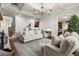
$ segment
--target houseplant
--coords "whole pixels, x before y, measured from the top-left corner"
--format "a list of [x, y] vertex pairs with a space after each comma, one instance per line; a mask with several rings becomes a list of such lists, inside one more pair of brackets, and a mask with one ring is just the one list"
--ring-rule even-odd
[[73, 31], [78, 33], [79, 31], [79, 19], [77, 15], [73, 15], [73, 17], [72, 15], [69, 21], [68, 27], [68, 31], [71, 32]]

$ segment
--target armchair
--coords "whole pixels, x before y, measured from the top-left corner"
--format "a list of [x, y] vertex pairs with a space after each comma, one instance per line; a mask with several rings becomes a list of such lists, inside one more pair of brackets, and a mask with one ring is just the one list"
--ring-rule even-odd
[[[72, 56], [72, 55], [75, 55], [79, 53], [74, 54], [75, 51], [77, 50], [78, 51], [77, 49], [79, 48], [79, 46], [76, 45], [77, 42], [77, 37], [74, 36], [68, 36], [67, 38], [64, 39], [60, 42], [60, 47], [56, 47], [55, 45], [49, 44], [43, 47], [42, 47], [42, 51], [44, 56]], [[74, 47], [74, 46], [76, 46]], [[77, 47], [75, 48], [75, 47]]]

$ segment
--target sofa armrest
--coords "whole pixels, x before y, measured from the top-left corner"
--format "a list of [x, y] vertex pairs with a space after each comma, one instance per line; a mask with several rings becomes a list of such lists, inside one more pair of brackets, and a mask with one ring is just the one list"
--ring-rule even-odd
[[55, 52], [60, 52], [60, 48], [57, 47], [53, 45], [49, 44], [46, 46], [51, 49], [57, 51]]
[[56, 56], [60, 55], [60, 49], [52, 45], [47, 45], [43, 47], [42, 46], [42, 51], [44, 56]]

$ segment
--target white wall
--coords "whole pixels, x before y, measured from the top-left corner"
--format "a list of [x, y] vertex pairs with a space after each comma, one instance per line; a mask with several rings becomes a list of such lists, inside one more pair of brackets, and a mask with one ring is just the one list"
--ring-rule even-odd
[[30, 18], [22, 16], [15, 16], [15, 32], [17, 33], [21, 33], [23, 30], [29, 23], [33, 18]]
[[[47, 17], [44, 18], [44, 17], [40, 19], [40, 29], [50, 29], [54, 32], [52, 33], [58, 34], [58, 19], [55, 17], [56, 18], [52, 17], [52, 15]], [[16, 29], [15, 27], [16, 33], [21, 33], [23, 30], [28, 24], [31, 20], [34, 20], [34, 18], [29, 18], [21, 16], [15, 16], [15, 23], [16, 21], [15, 25]]]
[[57, 34], [58, 32], [58, 21], [64, 21], [62, 22], [67, 21], [70, 19], [68, 17], [67, 20], [65, 16], [69, 15], [67, 14], [71, 15], [75, 14], [75, 15], [79, 16], [79, 14], [78, 9], [74, 8], [72, 8], [70, 9], [65, 11], [53, 12], [52, 11], [51, 15], [41, 18], [40, 23], [41, 23], [40, 26], [41, 29], [50, 29], [54, 32], [53, 33]]
[[53, 33], [57, 35], [58, 33], [58, 20], [55, 16], [54, 18], [53, 15], [52, 15], [45, 17], [40, 20], [40, 28], [45, 30], [46, 29], [51, 29]]

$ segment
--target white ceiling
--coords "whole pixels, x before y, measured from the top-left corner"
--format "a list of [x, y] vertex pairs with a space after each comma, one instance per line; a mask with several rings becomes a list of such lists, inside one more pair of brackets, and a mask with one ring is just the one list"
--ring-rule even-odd
[[[47, 10], [51, 9], [56, 5], [58, 4], [52, 3], [43, 3], [44, 9]], [[29, 5], [36, 9], [41, 10], [41, 3], [29, 3]]]
[[[4, 14], [12, 15], [16, 14], [20, 14], [30, 17], [41, 17], [39, 15], [37, 16], [34, 15], [34, 13], [33, 9], [36, 9], [38, 13], [41, 9], [41, 3], [25, 3], [25, 4], [22, 8], [22, 10], [19, 10], [17, 7], [13, 6], [9, 3], [5, 3], [3, 4], [2, 5], [2, 9]], [[79, 8], [79, 4], [77, 3], [43, 3], [45, 8], [45, 12], [47, 12], [47, 10], [52, 9], [52, 13], [54, 13], [58, 15], [59, 12], [59, 15], [61, 11], [62, 12], [69, 14], [67, 13], [71, 14], [69, 13], [73, 13], [77, 12], [78, 14]]]
[[[52, 9], [57, 11], [57, 10], [65, 10], [65, 9], [72, 8], [72, 7], [79, 5], [79, 4], [76, 3], [43, 3], [43, 5], [45, 10], [49, 10], [49, 9]], [[40, 10], [41, 9], [41, 3], [29, 3], [30, 6], [34, 8]], [[56, 9], [57, 9], [57, 10]]]

